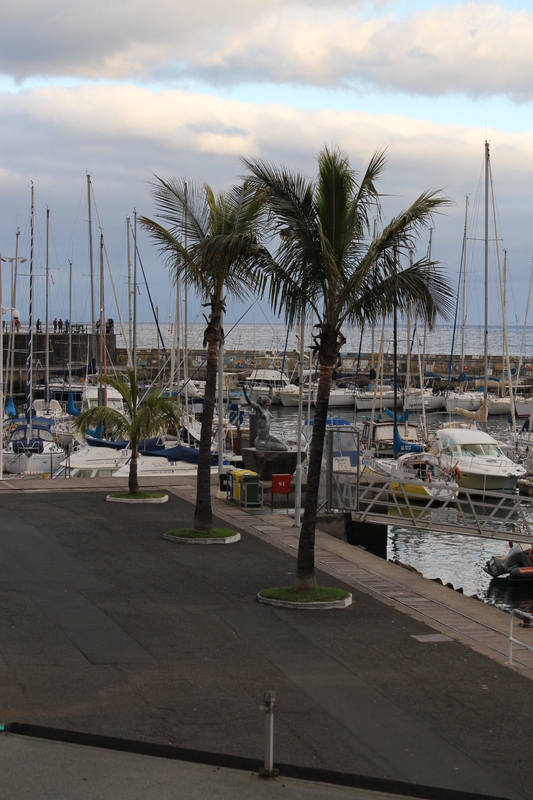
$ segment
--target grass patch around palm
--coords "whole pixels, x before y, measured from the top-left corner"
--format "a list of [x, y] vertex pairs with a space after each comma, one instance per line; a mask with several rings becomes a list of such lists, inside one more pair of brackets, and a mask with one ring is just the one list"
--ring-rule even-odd
[[235, 536], [237, 532], [233, 529], [221, 528], [214, 528], [205, 534], [194, 530], [194, 528], [181, 528], [167, 531], [165, 535], [180, 538], [197, 538], [201, 539], [214, 538], [227, 538]]
[[166, 492], [146, 491], [140, 491], [135, 493], [123, 492], [119, 492], [110, 494], [109, 497], [120, 499], [139, 499], [137, 500], [146, 499], [160, 499], [166, 496]]
[[350, 597], [350, 593], [337, 587], [321, 586], [317, 586], [314, 591], [297, 591], [293, 586], [287, 587], [272, 588], [260, 591], [259, 596], [265, 599], [301, 603], [342, 601]]

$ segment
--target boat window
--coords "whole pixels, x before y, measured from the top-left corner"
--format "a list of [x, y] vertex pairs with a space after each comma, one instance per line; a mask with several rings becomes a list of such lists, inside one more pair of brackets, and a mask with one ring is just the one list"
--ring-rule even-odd
[[11, 441], [20, 441], [24, 439], [25, 437], [25, 430], [23, 429], [19, 429], [14, 431], [11, 435]]
[[501, 458], [505, 456], [499, 446], [491, 443], [487, 443], [482, 446], [483, 452], [485, 456], [496, 457]]
[[43, 441], [53, 441], [53, 437], [52, 433], [48, 430], [44, 429], [34, 429], [34, 438], [40, 439]]
[[484, 454], [481, 445], [477, 444], [469, 443], [471, 444], [466, 444], [462, 445], [461, 450], [461, 454], [465, 456], [483, 456]]

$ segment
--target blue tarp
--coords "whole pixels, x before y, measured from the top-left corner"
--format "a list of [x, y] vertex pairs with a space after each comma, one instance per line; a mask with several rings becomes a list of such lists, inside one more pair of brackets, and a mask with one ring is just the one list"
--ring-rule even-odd
[[[404, 423], [408, 421], [409, 417], [409, 410], [407, 409], [400, 415], [397, 414], [396, 419], [397, 423]], [[393, 420], [394, 420], [394, 412], [387, 408], [384, 408], [384, 412], [386, 416]]]
[[405, 442], [401, 437], [398, 430], [395, 425], [394, 429], [393, 440], [393, 447], [395, 455], [400, 453], [413, 452], [418, 453], [423, 451], [424, 449], [421, 445]]

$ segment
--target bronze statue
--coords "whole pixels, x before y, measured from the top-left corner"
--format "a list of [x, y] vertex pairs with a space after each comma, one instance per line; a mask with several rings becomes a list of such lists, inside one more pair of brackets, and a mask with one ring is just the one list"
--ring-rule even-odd
[[257, 418], [257, 436], [252, 445], [258, 450], [271, 451], [284, 451], [288, 450], [287, 444], [280, 439], [270, 434], [270, 423], [272, 416], [269, 410], [270, 403], [270, 399], [265, 396], [258, 397], [257, 402], [252, 401], [247, 394], [246, 387], [243, 387], [244, 395], [247, 402], [256, 412]]

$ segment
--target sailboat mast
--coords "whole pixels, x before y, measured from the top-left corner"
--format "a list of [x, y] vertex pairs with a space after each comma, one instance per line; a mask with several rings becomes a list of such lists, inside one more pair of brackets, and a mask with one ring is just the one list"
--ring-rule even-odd
[[93, 245], [92, 230], [91, 201], [91, 181], [90, 174], [87, 174], [88, 213], [89, 254], [90, 266], [90, 283], [91, 305], [91, 343], [91, 354], [92, 358], [95, 358], [95, 342], [94, 338], [95, 330], [95, 310], [94, 287]]
[[49, 377], [49, 231], [50, 211], [47, 206], [46, 227], [46, 282], [45, 301], [46, 305], [45, 316], [45, 389], [44, 395], [45, 405], [48, 410], [50, 400]]
[[[100, 374], [105, 376], [107, 371], [106, 366], [106, 331], [105, 308], [104, 279], [104, 237], [102, 233], [100, 236], [100, 366]], [[101, 404], [107, 406], [107, 385], [104, 383], [102, 387], [103, 389], [104, 402]]]
[[[14, 333], [14, 322], [13, 311], [11, 317], [10, 336], [9, 334], [10, 347], [9, 351], [10, 357], [10, 387], [9, 392], [11, 399], [13, 396], [14, 364], [14, 343], [13, 339]], [[18, 253], [20, 230], [17, 228], [16, 239], [14, 277], [13, 276], [12, 296], [11, 304], [14, 310], [16, 306], [17, 286], [18, 260], [19, 262]], [[6, 375], [7, 373], [7, 363], [6, 365]], [[6, 378], [6, 386], [7, 384], [7, 376]], [[27, 259], [21, 259], [24, 261]]]
[[[506, 320], [506, 291], [507, 269], [507, 250], [504, 248], [503, 275], [503, 295], [502, 299], [504, 320]], [[506, 365], [506, 357], [507, 353], [506, 348], [507, 343], [506, 341], [505, 330], [504, 330], [502, 354], [502, 376], [500, 386], [500, 393], [503, 398], [504, 394], [504, 376]], [[510, 372], [508, 374], [509, 383], [511, 383], [512, 379]]]
[[489, 231], [488, 227], [489, 223], [489, 161], [490, 157], [489, 150], [489, 144], [486, 140], [485, 145], [485, 309], [484, 332], [484, 401], [487, 402], [488, 396], [488, 319], [489, 315], [488, 298], [488, 253]]
[[[427, 319], [424, 319], [423, 349], [422, 358], [422, 374], [423, 378], [425, 377], [426, 367], [426, 355], [427, 333]], [[433, 228], [430, 228], [429, 234], [428, 255], [428, 261], [431, 265], [432, 251], [432, 236]], [[421, 390], [423, 389], [423, 384], [421, 381]], [[422, 390], [421, 394], [422, 398], [423, 396]]]
[[72, 261], [69, 261], [69, 318], [68, 335], [69, 339], [68, 344], [68, 358], [69, 366], [68, 370], [69, 390], [70, 391], [72, 387]]
[[469, 200], [467, 194], [465, 204], [465, 217], [464, 228], [463, 251], [463, 280], [462, 303], [462, 328], [461, 351], [461, 369], [460, 374], [464, 374], [464, 353], [465, 337], [466, 315], [466, 267], [467, 263], [466, 259], [467, 255], [467, 227]]
[[134, 210], [134, 220], [133, 243], [134, 247], [133, 272], [133, 345], [132, 349], [133, 355], [133, 369], [137, 370], [137, 244], [136, 240], [137, 234], [137, 217], [136, 210]]
[[132, 343], [132, 302], [131, 279], [131, 267], [132, 265], [130, 247], [130, 218], [126, 217], [126, 225], [127, 257], [128, 281], [128, 315], [129, 353], [128, 366], [131, 366], [131, 354], [133, 350]]
[[29, 319], [28, 342], [27, 369], [27, 375], [26, 400], [28, 423], [28, 440], [32, 439], [32, 429], [33, 377], [32, 360], [33, 338], [33, 276], [34, 254], [34, 187], [32, 181], [31, 186], [31, 209], [30, 228], [31, 232], [30, 237], [30, 261], [29, 284]]

